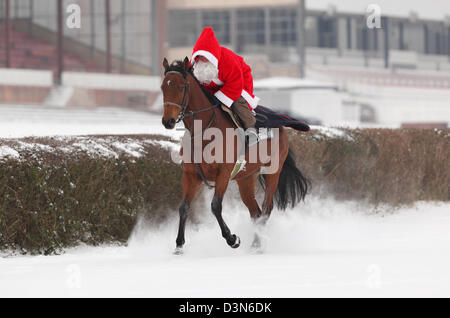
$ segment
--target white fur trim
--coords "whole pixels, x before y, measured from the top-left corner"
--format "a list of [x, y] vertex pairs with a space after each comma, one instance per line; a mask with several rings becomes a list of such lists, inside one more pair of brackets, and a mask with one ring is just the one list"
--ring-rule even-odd
[[213, 82], [217, 85], [220, 86], [224, 85], [224, 82], [223, 82], [218, 78], [214, 79], [211, 81]]
[[260, 101], [260, 98], [255, 96], [254, 99], [247, 91], [243, 90], [241, 96], [249, 103], [252, 108], [254, 108], [258, 106], [258, 102]]
[[229, 107], [233, 104], [233, 100], [231, 99], [227, 96], [220, 90], [213, 94], [224, 104]]
[[208, 59], [217, 69], [218, 65], [218, 59], [211, 53], [207, 51], [203, 50], [199, 50], [195, 52], [194, 52], [192, 56], [192, 61], [196, 62], [195, 61], [195, 57], [199, 55], [201, 55]]

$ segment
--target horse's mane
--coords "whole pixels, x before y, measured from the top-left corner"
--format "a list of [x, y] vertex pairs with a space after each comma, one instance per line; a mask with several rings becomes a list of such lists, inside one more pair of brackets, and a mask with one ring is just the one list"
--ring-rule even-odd
[[189, 73], [195, 80], [205, 95], [212, 104], [217, 104], [217, 98], [208, 91], [198, 80], [193, 73], [193, 68], [191, 65], [186, 73], [183, 67], [182, 68], [183, 63], [181, 60], [177, 60], [173, 62], [172, 62], [164, 74], [171, 71], [179, 72], [180, 73], [186, 78]]

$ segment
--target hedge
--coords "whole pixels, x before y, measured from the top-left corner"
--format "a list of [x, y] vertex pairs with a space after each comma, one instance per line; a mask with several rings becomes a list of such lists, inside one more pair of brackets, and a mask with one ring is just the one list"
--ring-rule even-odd
[[316, 193], [332, 194], [338, 199], [344, 199], [363, 200], [375, 205], [382, 204], [387, 204], [395, 207], [401, 205], [413, 203], [420, 200], [433, 201], [450, 201], [450, 130], [400, 129], [340, 129], [333, 132], [303, 134], [291, 131], [290, 136], [291, 147], [296, 155], [296, 161], [306, 175], [312, 180], [316, 187]]
[[181, 168], [171, 160], [167, 150], [162, 149], [158, 143], [145, 142], [150, 139], [156, 142], [164, 138], [153, 136], [125, 136], [115, 137], [93, 136], [72, 138], [43, 138], [0, 141], [0, 149], [15, 149], [19, 155], [5, 157], [0, 162], [0, 249], [35, 254], [52, 254], [61, 252], [63, 248], [74, 246], [81, 242], [93, 245], [112, 242], [126, 242], [136, 222], [138, 212], [146, 212], [159, 213], [162, 219], [166, 209], [173, 210], [177, 205], [181, 190]]
[[[140, 214], [147, 216], [153, 222], [158, 223], [165, 219], [169, 213], [176, 213], [181, 197], [181, 169], [179, 164], [172, 162], [170, 155], [171, 148], [177, 146], [166, 137], [151, 135], [129, 136], [96, 136], [0, 139], [0, 250], [34, 254], [54, 254], [81, 243], [93, 245], [116, 242], [126, 243]], [[312, 182], [313, 192], [318, 195], [332, 195], [339, 199], [363, 200], [375, 204], [388, 204], [394, 206], [412, 203], [419, 200], [450, 201], [450, 130], [334, 129], [330, 130], [314, 130], [309, 133], [301, 133], [289, 130], [290, 143], [296, 158], [297, 165]]]

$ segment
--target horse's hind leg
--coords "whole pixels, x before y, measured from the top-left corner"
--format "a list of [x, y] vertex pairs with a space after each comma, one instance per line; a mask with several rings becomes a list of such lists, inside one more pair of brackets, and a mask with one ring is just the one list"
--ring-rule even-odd
[[257, 173], [238, 180], [237, 181], [241, 198], [244, 203], [248, 209], [251, 217], [253, 221], [257, 222], [261, 215], [261, 210], [255, 198], [255, 187], [258, 175]]
[[[258, 226], [262, 223], [261, 220], [262, 212], [256, 200], [255, 195], [255, 187], [258, 176], [256, 172], [255, 174], [241, 179], [237, 180], [242, 201], [248, 209], [251, 217], [254, 223]], [[261, 240], [259, 234], [255, 233], [254, 239], [252, 244], [252, 248], [259, 249], [261, 245]]]
[[286, 132], [283, 128], [280, 128], [279, 135], [279, 143], [278, 148], [280, 152], [279, 155], [279, 164], [278, 168], [276, 172], [271, 174], [264, 174], [265, 182], [265, 193], [264, 200], [262, 206], [262, 224], [265, 224], [269, 218], [273, 209], [273, 202], [274, 196], [278, 188], [280, 176], [286, 159], [288, 154], [289, 149], [288, 138]]
[[191, 203], [194, 198], [197, 191], [201, 183], [201, 181], [197, 174], [190, 174], [183, 172], [182, 179], [183, 195], [183, 199], [182, 203], [179, 208], [179, 216], [180, 216], [178, 233], [176, 241], [176, 247], [175, 254], [182, 254], [182, 248], [185, 242], [185, 227], [186, 221], [188, 217]]
[[223, 219], [222, 214], [222, 205], [223, 197], [227, 188], [228, 184], [228, 178], [226, 175], [221, 178], [217, 178], [216, 183], [215, 193], [213, 199], [211, 203], [211, 209], [219, 224], [223, 238], [224, 238], [229, 246], [233, 248], [236, 248], [240, 246], [240, 238], [234, 234], [233, 235]]
[[254, 239], [251, 247], [257, 251], [261, 249], [262, 242], [261, 241], [261, 233], [264, 227], [270, 216], [273, 209], [273, 201], [275, 193], [277, 189], [279, 177], [279, 171], [278, 173], [265, 175], [265, 193], [264, 200], [262, 206], [262, 211], [260, 217], [256, 221], [257, 232], [255, 234]]
[[278, 186], [279, 178], [279, 173], [274, 173], [276, 174], [271, 174], [265, 175], [265, 182], [266, 186], [264, 200], [262, 206], [262, 222], [265, 224], [269, 218], [273, 209], [273, 202], [274, 196]]

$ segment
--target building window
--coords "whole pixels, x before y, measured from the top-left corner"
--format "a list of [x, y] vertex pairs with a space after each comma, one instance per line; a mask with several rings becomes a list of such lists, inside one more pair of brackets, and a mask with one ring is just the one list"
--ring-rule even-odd
[[245, 9], [243, 10], [237, 10], [237, 46], [238, 52], [256, 53], [258, 50], [256, 46], [265, 44], [265, 26], [264, 9]]
[[425, 54], [429, 54], [429, 39], [428, 26], [426, 25], [423, 26], [424, 38], [424, 52]]
[[197, 12], [192, 10], [170, 10], [168, 13], [168, 35], [169, 47], [174, 47], [193, 46], [199, 34], [197, 32]]
[[319, 47], [324, 48], [335, 48], [337, 47], [336, 32], [337, 26], [336, 19], [331, 17], [325, 16], [321, 17], [320, 16], [318, 20], [319, 42]]
[[230, 15], [229, 11], [202, 11], [202, 17], [203, 27], [208, 26], [212, 27], [217, 38], [220, 44], [230, 44], [231, 40], [230, 31]]
[[359, 50], [366, 51], [369, 49], [368, 32], [369, 29], [367, 28], [366, 21], [362, 19], [358, 19], [356, 25], [357, 28], [356, 33], [356, 48]]
[[399, 22], [399, 50], [405, 50], [404, 39], [404, 26], [403, 22]]
[[347, 49], [350, 50], [352, 49], [352, 38], [351, 27], [352, 29], [351, 19], [352, 18], [348, 17], [346, 19], [346, 29], [347, 45]]
[[373, 36], [373, 49], [374, 51], [378, 51], [378, 29], [376, 28], [372, 30]]
[[447, 55], [449, 55], [450, 57], [450, 26], [447, 31]]
[[297, 16], [297, 11], [293, 8], [285, 8], [281, 9], [270, 9], [270, 39], [272, 44], [286, 46], [296, 46], [296, 40], [297, 26], [296, 22]]
[[214, 32], [220, 44], [230, 44], [231, 40], [230, 29], [230, 11], [210, 11], [204, 10], [200, 11], [196, 10], [169, 10], [168, 17], [168, 33], [169, 47], [178, 47], [193, 46], [202, 31], [203, 27], [210, 26], [214, 29]]
[[446, 49], [446, 40], [445, 31], [442, 26], [439, 22], [431, 22], [423, 25], [424, 41], [424, 53], [427, 54], [440, 55], [444, 55], [448, 53]]
[[440, 33], [438, 32], [436, 32], [435, 35], [435, 54], [439, 54], [437, 55], [443, 54], [443, 41], [441, 41], [442, 38]]

